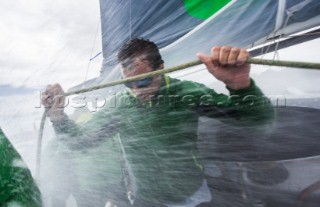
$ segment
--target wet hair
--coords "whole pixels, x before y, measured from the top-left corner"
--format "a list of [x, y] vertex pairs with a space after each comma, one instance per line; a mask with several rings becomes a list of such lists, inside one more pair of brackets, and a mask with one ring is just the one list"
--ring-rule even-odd
[[160, 54], [157, 45], [153, 42], [146, 39], [140, 38], [134, 38], [125, 43], [120, 49], [118, 55], [118, 61], [121, 63], [123, 67], [127, 67], [125, 62], [133, 58], [137, 57], [141, 55], [146, 55], [146, 58], [150, 64], [151, 67], [155, 70], [160, 68], [160, 65], [164, 63]]

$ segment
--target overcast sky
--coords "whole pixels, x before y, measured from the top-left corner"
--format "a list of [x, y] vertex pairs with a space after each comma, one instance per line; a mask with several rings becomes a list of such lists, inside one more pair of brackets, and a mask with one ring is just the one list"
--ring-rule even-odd
[[[35, 150], [39, 121], [44, 108], [38, 109], [40, 97], [39, 93], [47, 84], [59, 82], [66, 88], [82, 83], [86, 79], [90, 79], [99, 75], [102, 59], [102, 55], [90, 62], [90, 58], [101, 51], [100, 12], [98, 0], [89, 1], [79, 0], [57, 0], [53, 1], [45, 0], [17, 0], [15, 1], [0, 1], [0, 96], [0, 126], [24, 158], [29, 166], [34, 170]], [[87, 75], [88, 64], [91, 64]], [[47, 132], [44, 141], [48, 136]]]
[[[80, 83], [85, 80], [91, 52], [94, 55], [101, 51], [100, 18], [99, 1], [70, 0], [66, 1], [60, 0], [53, 1], [43, 0], [17, 0], [15, 1], [1, 1], [0, 6], [0, 33], [1, 31], [0, 42], [1, 47], [0, 54], [0, 68], [1, 72], [0, 81], [0, 85], [7, 85], [29, 87], [41, 87], [49, 83], [58, 82], [62, 83], [67, 87]], [[99, 75], [101, 63], [101, 57], [100, 57], [91, 62], [87, 79]], [[95, 36], [96, 40], [94, 45]]]

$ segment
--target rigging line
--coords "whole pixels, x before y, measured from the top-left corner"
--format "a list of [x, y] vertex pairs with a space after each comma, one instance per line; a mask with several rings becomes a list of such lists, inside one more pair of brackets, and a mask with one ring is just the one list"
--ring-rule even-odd
[[[295, 36], [291, 37], [289, 36], [284, 37], [280, 40], [277, 41], [281, 41], [279, 43], [278, 50], [286, 48], [291, 46], [294, 45], [300, 44], [308, 41], [320, 38], [320, 33], [318, 34], [312, 35]], [[252, 48], [250, 51], [251, 57], [255, 57], [259, 55], [262, 55], [260, 58], [263, 58], [263, 55], [264, 54], [267, 47], [268, 46], [270, 47], [269, 51], [274, 51], [275, 49], [276, 43], [271, 43], [273, 39], [271, 39], [270, 42], [264, 44], [259, 47]], [[316, 29], [318, 30], [313, 30], [316, 31], [320, 31], [320, 29]], [[303, 34], [308, 34], [306, 33], [305, 33]]]
[[[265, 54], [269, 53], [270, 47], [271, 49], [271, 44], [267, 44], [269, 45], [263, 47], [261, 51], [261, 54], [259, 54], [263, 57], [261, 58], [264, 58]], [[276, 43], [275, 42], [275, 41], [274, 39], [272, 44]], [[265, 47], [265, 51], [264, 49]]]
[[273, 42], [267, 45], [262, 47], [260, 56], [262, 57], [260, 58], [264, 58], [265, 54], [269, 53], [269, 51], [271, 47], [271, 45], [276, 43], [276, 38], [275, 40], [276, 35], [276, 31], [273, 32], [273, 37], [271, 39], [272, 41]]
[[[315, 36], [320, 34], [320, 30], [319, 28], [315, 30], [314, 30], [311, 32], [298, 33], [286, 35], [287, 34], [282, 34], [281, 38], [284, 40], [291, 38], [301, 37], [308, 36]], [[268, 40], [272, 40], [277, 39], [277, 41], [282, 41], [280, 40], [279, 40], [279, 36], [275, 36], [275, 33], [274, 36], [269, 38], [268, 39]]]
[[278, 51], [280, 40], [284, 35], [284, 28], [288, 26], [289, 21], [293, 14], [288, 12], [287, 11], [287, 15], [288, 15], [285, 22], [284, 27], [283, 25], [282, 30], [278, 38], [278, 40], [276, 44], [274, 54], [273, 59], [274, 61], [277, 55], [279, 59], [279, 55]]
[[[278, 6], [276, 18], [275, 27], [273, 32], [272, 33], [273, 35], [272, 40], [273, 40], [272, 44], [275, 44], [276, 42], [275, 38], [277, 31], [279, 31], [283, 23], [283, 19], [284, 17], [283, 13], [284, 13], [286, 8], [287, 0], [278, 0]], [[269, 53], [271, 47], [269, 43], [265, 52], [262, 56], [263, 58], [265, 54]], [[275, 49], [275, 53], [277, 53], [277, 49]], [[275, 60], [275, 56], [274, 55], [273, 60]], [[264, 50], [260, 51], [263, 52], [263, 51]], [[279, 37], [278, 40], [280, 39]], [[277, 46], [275, 47], [277, 48]]]
[[36, 178], [38, 185], [40, 182], [40, 172], [41, 158], [41, 154], [42, 144], [43, 134], [45, 123], [45, 122], [49, 108], [46, 108], [42, 116], [39, 129], [38, 139], [37, 146], [36, 163]]
[[102, 53], [102, 51], [100, 52], [90, 59], [90, 61], [91, 61], [97, 57]]
[[310, 32], [312, 33], [307, 33], [296, 35], [288, 35], [285, 37], [291, 37], [289, 38], [294, 37], [309, 36], [316, 35], [320, 34], [320, 32]]
[[[98, 32], [99, 30], [100, 20], [99, 18], [98, 24], [96, 28], [95, 36], [94, 39], [90, 55], [90, 57], [92, 57], [93, 52], [95, 45], [97, 37]], [[90, 58], [89, 62], [88, 63], [85, 76], [85, 80], [84, 81], [88, 80], [87, 79], [88, 73], [91, 63], [91, 61], [99, 55], [101, 54], [101, 52], [99, 53], [92, 58]]]
[[[187, 63], [165, 69], [153, 71], [148, 73], [144, 73], [139, 75], [119, 80], [109, 82], [99, 85], [91, 87], [73, 91], [65, 93], [64, 95], [66, 96], [78, 94], [92, 91], [100, 89], [114, 86], [143, 79], [172, 72], [203, 64], [200, 60], [196, 60]], [[264, 65], [274, 66], [287, 67], [296, 68], [311, 69], [320, 70], [320, 63], [290, 61], [273, 60], [259, 59], [251, 58], [247, 60], [248, 65], [249, 64]]]

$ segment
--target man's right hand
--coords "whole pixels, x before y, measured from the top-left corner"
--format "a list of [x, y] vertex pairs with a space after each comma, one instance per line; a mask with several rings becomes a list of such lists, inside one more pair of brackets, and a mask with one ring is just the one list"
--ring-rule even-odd
[[64, 92], [60, 84], [56, 84], [52, 85], [48, 85], [45, 92], [42, 93], [41, 101], [44, 106], [44, 107], [48, 108], [48, 117], [49, 115], [51, 121], [54, 122], [59, 122], [63, 120], [64, 116], [65, 99]]

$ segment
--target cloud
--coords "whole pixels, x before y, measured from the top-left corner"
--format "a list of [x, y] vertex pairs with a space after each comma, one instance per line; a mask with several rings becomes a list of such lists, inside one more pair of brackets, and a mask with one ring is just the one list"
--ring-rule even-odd
[[[53, 2], [36, 0], [26, 1], [19, 0], [14, 2], [8, 1], [0, 3], [0, 13], [1, 17], [0, 28], [1, 33], [0, 44], [2, 47], [0, 53], [0, 66], [2, 75], [0, 78], [0, 84], [8, 84], [16, 86], [36, 87], [45, 85], [54, 82], [62, 82], [67, 88], [84, 81], [96, 33], [98, 37], [93, 51], [97, 53], [101, 51], [101, 40], [99, 30], [99, 8], [98, 1], [77, 1], [73, 0], [67, 1], [58, 0]], [[88, 79], [99, 75], [102, 60], [98, 58], [91, 62], [91, 65]]]
[[[44, 89], [46, 85], [58, 82], [62, 84], [65, 89], [81, 83], [85, 80], [90, 57], [92, 51], [93, 55], [101, 51], [100, 18], [99, 1], [70, 0], [66, 1], [60, 0], [53, 1], [43, 0], [18, 0], [14, 1], [0, 1], [0, 43], [1, 47], [0, 52], [0, 125], [10, 139], [26, 161], [29, 166], [34, 165], [34, 158], [37, 133], [34, 128], [39, 126], [40, 119], [43, 112], [43, 108], [36, 108], [40, 103], [40, 89]], [[102, 62], [101, 56], [91, 62], [87, 79], [98, 77]], [[97, 37], [94, 45], [95, 34], [97, 34]], [[51, 136], [46, 131], [45, 136]], [[46, 128], [51, 129], [48, 123]]]
[[39, 89], [32, 88], [28, 88], [22, 87], [19, 88], [10, 86], [11, 85], [0, 85], [0, 96], [8, 96], [17, 95], [28, 94], [33, 93]]

